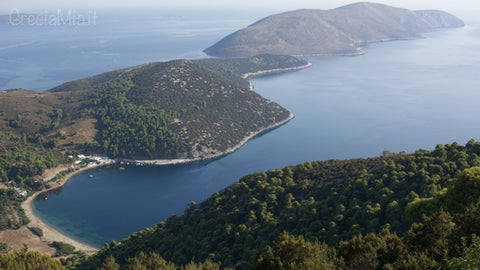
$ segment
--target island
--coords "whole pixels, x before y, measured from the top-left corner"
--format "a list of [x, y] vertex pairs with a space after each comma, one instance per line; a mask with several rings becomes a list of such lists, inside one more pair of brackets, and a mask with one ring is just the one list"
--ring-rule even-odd
[[248, 57], [259, 54], [314, 55], [356, 55], [362, 53], [361, 48], [369, 43], [395, 40], [421, 38], [421, 33], [434, 31], [438, 29], [450, 27], [461, 27], [465, 24], [458, 18], [445, 12], [436, 10], [426, 10], [414, 11], [375, 3], [361, 2], [329, 10], [297, 10], [269, 16], [258, 21], [247, 27], [227, 36], [203, 51], [211, 56], [236, 58], [241, 57]]

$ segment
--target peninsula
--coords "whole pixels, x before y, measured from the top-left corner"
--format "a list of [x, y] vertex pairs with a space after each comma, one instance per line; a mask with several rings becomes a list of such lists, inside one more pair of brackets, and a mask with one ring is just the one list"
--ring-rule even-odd
[[[293, 117], [289, 112], [274, 102], [265, 99], [250, 89], [250, 83], [244, 79], [250, 74], [260, 74], [272, 71], [285, 71], [308, 67], [309, 63], [291, 56], [261, 55], [249, 58], [225, 60], [221, 59], [183, 60], [147, 64], [110, 72], [87, 78], [66, 83], [47, 91], [37, 92], [19, 89], [0, 92], [0, 134], [26, 134], [25, 142], [40, 143], [58, 152], [69, 153], [101, 154], [114, 158], [147, 159], [198, 159], [215, 157], [234, 148], [252, 135], [274, 127]], [[9, 145], [7, 137], [3, 145]]]
[[262, 19], [243, 29], [229, 35], [203, 51], [209, 55], [220, 57], [247, 57], [263, 53], [274, 54], [299, 55], [352, 55], [361, 54], [361, 47], [369, 43], [395, 40], [421, 38], [421, 33], [434, 31], [438, 29], [450, 27], [461, 27], [465, 24], [456, 17], [443, 11], [433, 10], [426, 10], [414, 11], [375, 3], [361, 2], [329, 10], [296, 10], [270, 16]]
[[[90, 254], [96, 250], [72, 240], [51, 228], [36, 217], [29, 204], [42, 190], [60, 187], [71, 175], [65, 176], [71, 171], [76, 157], [88, 155], [100, 155], [123, 160], [133, 160], [157, 165], [189, 162], [220, 157], [236, 150], [256, 135], [286, 123], [295, 116], [277, 104], [262, 97], [252, 90], [250, 83], [243, 78], [248, 74], [259, 74], [272, 71], [285, 71], [308, 67], [308, 62], [291, 56], [269, 55], [261, 55], [249, 58], [224, 60], [220, 59], [178, 60], [160, 63], [151, 63], [110, 72], [66, 83], [47, 91], [38, 92], [21, 89], [0, 91], [0, 201], [3, 206], [0, 210], [0, 230], [22, 228], [23, 235], [36, 244], [46, 246], [45, 242], [57, 241], [66, 242]], [[41, 243], [22, 226], [27, 225], [42, 229], [44, 234]], [[100, 162], [81, 158], [87, 169]], [[14, 231], [0, 234], [1, 239], [16, 235]], [[46, 169], [52, 173], [45, 174]], [[59, 176], [49, 181], [55, 175]]]

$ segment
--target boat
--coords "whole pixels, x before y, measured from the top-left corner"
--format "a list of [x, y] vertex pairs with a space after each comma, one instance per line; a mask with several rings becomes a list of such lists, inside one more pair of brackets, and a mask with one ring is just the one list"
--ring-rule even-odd
[[90, 173], [89, 178], [93, 178], [93, 174], [92, 176]]
[[120, 167], [120, 170], [125, 170], [125, 168], [124, 167]]

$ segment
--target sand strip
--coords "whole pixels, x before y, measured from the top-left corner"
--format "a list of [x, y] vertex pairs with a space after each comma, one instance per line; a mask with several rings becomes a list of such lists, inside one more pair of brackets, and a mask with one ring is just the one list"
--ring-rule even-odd
[[281, 68], [266, 70], [260, 70], [256, 72], [251, 72], [243, 74], [242, 77], [243, 79], [247, 79], [248, 77], [255, 76], [260, 76], [268, 74], [278, 73], [282, 73], [284, 72], [297, 70], [307, 68], [313, 65], [309, 62], [306, 65], [294, 67], [286, 68]]

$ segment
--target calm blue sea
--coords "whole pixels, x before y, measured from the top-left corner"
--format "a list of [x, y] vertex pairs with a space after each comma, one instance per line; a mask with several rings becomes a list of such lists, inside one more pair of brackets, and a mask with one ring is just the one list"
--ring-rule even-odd
[[[267, 98], [276, 101], [296, 115], [295, 119], [285, 125], [252, 140], [235, 153], [208, 163], [155, 167], [128, 167], [123, 172], [116, 166], [99, 168], [77, 175], [60, 190], [48, 195], [48, 200], [35, 201], [34, 210], [47, 223], [79, 240], [98, 247], [113, 240], [119, 241], [134, 232], [155, 224], [174, 214], [181, 214], [190, 201], [199, 202], [213, 193], [221, 190], [247, 174], [315, 160], [346, 159], [381, 155], [383, 150], [412, 152], [420, 148], [433, 149], [436, 144], [457, 142], [464, 144], [470, 139], [480, 140], [480, 23], [469, 22], [467, 27], [426, 34], [426, 39], [390, 42], [369, 45], [361, 57], [305, 57], [314, 67], [300, 71], [251, 79], [256, 91]], [[206, 56], [200, 51], [225, 35], [249, 24], [263, 16], [209, 16], [172, 14], [176, 16], [101, 16], [103, 22], [89, 28], [47, 27], [43, 28], [0, 26], [0, 33], [10, 38], [0, 40], [0, 89], [21, 87], [36, 90], [47, 89], [66, 81], [145, 62], [170, 60], [176, 58], [198, 58]]]
[[50, 25], [46, 23], [35, 25], [24, 24], [14, 25], [0, 25], [0, 90], [15, 88], [23, 88], [33, 90], [46, 90], [65, 82], [117, 69], [150, 62], [177, 59], [192, 59], [206, 57], [202, 50], [231, 32], [247, 26], [256, 19], [266, 15], [260, 12], [244, 14], [232, 13], [201, 13], [157, 10], [145, 11], [132, 11], [132, 14], [90, 10], [80, 11], [60, 10], [49, 10], [50, 14], [56, 18], [58, 12], [67, 18], [69, 13], [91, 16], [87, 23]]

